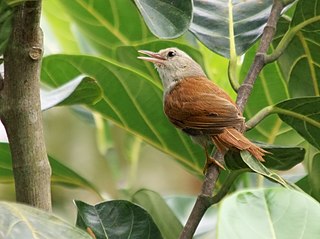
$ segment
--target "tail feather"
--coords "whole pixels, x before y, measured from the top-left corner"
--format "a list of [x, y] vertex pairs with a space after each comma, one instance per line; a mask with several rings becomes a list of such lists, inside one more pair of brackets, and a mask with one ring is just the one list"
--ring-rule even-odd
[[233, 128], [227, 128], [220, 134], [212, 136], [212, 139], [215, 144], [219, 150], [223, 152], [224, 150], [232, 148], [236, 148], [241, 151], [246, 150], [251, 153], [254, 157], [260, 161], [264, 162], [265, 161], [263, 157], [264, 155], [269, 153], [269, 152], [255, 145], [240, 132], [237, 130]]

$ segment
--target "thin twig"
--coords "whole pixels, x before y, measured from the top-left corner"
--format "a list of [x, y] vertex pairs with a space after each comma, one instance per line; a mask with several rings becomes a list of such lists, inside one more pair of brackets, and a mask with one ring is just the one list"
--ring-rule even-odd
[[[262, 69], [265, 64], [265, 56], [268, 49], [275, 33], [276, 25], [279, 19], [282, 10], [284, 6], [283, 1], [279, 0], [274, 0], [270, 15], [266, 26], [263, 33], [258, 51], [256, 55], [253, 63], [243, 84], [239, 88], [237, 100], [237, 104], [241, 112], [243, 112], [245, 106], [248, 98], [250, 94], [254, 83], [258, 75]], [[204, 214], [209, 207], [213, 204], [218, 202], [225, 196], [229, 189], [229, 187], [224, 188], [224, 190], [220, 192], [214, 197], [212, 197], [212, 193], [219, 175], [220, 174], [219, 170], [215, 165], [211, 165], [207, 170], [204, 181], [202, 186], [201, 193], [198, 197], [186, 224], [180, 236], [180, 239], [191, 239], [193, 236]], [[223, 154], [216, 152], [214, 156], [216, 160], [222, 161], [224, 156]], [[236, 178], [234, 174], [232, 174], [232, 181]]]

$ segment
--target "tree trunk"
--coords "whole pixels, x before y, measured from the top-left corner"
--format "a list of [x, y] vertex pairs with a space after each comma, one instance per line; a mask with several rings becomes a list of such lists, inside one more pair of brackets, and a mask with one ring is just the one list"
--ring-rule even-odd
[[47, 156], [44, 139], [40, 101], [40, 72], [43, 49], [43, 36], [39, 25], [41, 12], [41, 0], [34, 0], [32, 1], [27, 1], [17, 7], [14, 12], [11, 37], [4, 56], [4, 77], [0, 106], [1, 119], [6, 129], [9, 141], [12, 157], [16, 194], [16, 201], [24, 203], [49, 211], [51, 210], [51, 197], [50, 186], [51, 170]]

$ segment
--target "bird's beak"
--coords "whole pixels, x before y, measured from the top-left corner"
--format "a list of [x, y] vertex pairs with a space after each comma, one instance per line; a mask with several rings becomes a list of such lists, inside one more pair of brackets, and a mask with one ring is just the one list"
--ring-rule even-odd
[[140, 56], [137, 58], [143, 60], [148, 61], [154, 63], [162, 63], [167, 59], [163, 57], [158, 53], [156, 53], [151, 51], [143, 50], [139, 50], [138, 52], [146, 55], [150, 57], [146, 57]]

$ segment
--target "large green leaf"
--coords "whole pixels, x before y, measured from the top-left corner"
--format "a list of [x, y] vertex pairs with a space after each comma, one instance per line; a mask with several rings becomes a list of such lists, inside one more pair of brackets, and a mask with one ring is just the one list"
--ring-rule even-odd
[[293, 190], [281, 188], [270, 189], [264, 189], [240, 191], [230, 196], [223, 200], [219, 210], [218, 232], [217, 239], [224, 239], [236, 238], [241, 239], [254, 239], [259, 238], [264, 239], [288, 238], [293, 239], [297, 239], [301, 238], [308, 239], [318, 238], [320, 234], [320, 228], [318, 223], [320, 220], [320, 204], [306, 194]]
[[79, 42], [87, 41], [91, 44], [87, 47], [92, 48], [99, 52], [100, 55], [112, 56], [115, 46], [124, 45], [131, 45], [131, 44], [144, 41], [152, 36], [141, 19], [139, 14], [133, 2], [126, 0], [109, 1], [103, 0], [97, 0], [93, 1], [89, 0], [80, 0], [70, 1], [60, 0], [59, 2], [64, 8], [73, 21], [75, 25], [80, 32]]
[[268, 178], [273, 181], [277, 182], [283, 186], [287, 188], [289, 188], [292, 186], [286, 182], [283, 178], [276, 173], [265, 167], [262, 163], [252, 156], [249, 152], [245, 151], [241, 151], [240, 153], [243, 160], [251, 170]]
[[177, 37], [181, 35], [188, 30], [190, 24], [192, 19], [192, 1], [190, 0], [181, 1], [161, 0], [134, 0], [141, 14], [144, 18], [144, 20], [151, 31], [155, 36], [162, 38], [173, 38]]
[[42, 89], [40, 93], [41, 99], [41, 109], [46, 110], [54, 106], [59, 105], [63, 105], [86, 104], [93, 104], [102, 98], [101, 90], [99, 86], [94, 79], [87, 77], [79, 76], [74, 79], [58, 88], [51, 90], [46, 90]]
[[[304, 160], [305, 151], [303, 148], [299, 147], [278, 146], [274, 145], [267, 145], [259, 144], [260, 147], [262, 147], [270, 153], [264, 156], [265, 161], [263, 165], [268, 168], [278, 170], [288, 170]], [[228, 151], [225, 157], [225, 161], [228, 168], [233, 170], [249, 168], [247, 164], [243, 162], [239, 152], [233, 151]]]
[[[97, 189], [92, 184], [75, 172], [62, 164], [60, 162], [49, 156], [49, 159], [52, 170], [52, 175], [51, 180], [53, 184], [59, 184], [64, 186], [73, 187], [77, 187], [86, 188], [94, 191], [98, 193]], [[14, 181], [13, 176], [11, 156], [9, 144], [5, 143], [0, 143], [0, 183], [13, 183]]]
[[320, 149], [320, 97], [305, 97], [303, 98], [290, 99], [279, 103], [274, 106], [272, 111], [278, 114], [282, 120], [288, 124], [293, 128], [311, 144], [319, 149]]
[[276, 38], [275, 45], [285, 45], [290, 39], [293, 33], [294, 37], [279, 59], [279, 63], [282, 71], [288, 84], [288, 88], [291, 96], [295, 97], [320, 95], [320, 41], [318, 28], [320, 28], [320, 6], [317, 0], [299, 0], [291, 23], [287, 21], [283, 20], [279, 22], [279, 29], [277, 35], [282, 36], [289, 27], [288, 34], [286, 34], [283, 40], [279, 44], [280, 38]]
[[233, 55], [242, 55], [259, 37], [262, 34], [263, 28], [267, 21], [272, 5], [273, 0], [260, 1], [256, 0], [244, 1], [226, 1], [222, 0], [216, 1], [210, 1], [194, 0], [193, 12], [191, 13], [192, 8], [191, 1], [184, 1], [182, 5], [178, 0], [174, 2], [165, 0], [159, 1], [153, 0], [135, 0], [136, 3], [145, 21], [153, 33], [160, 38], [174, 38], [183, 34], [190, 23], [191, 18], [193, 18], [189, 30], [203, 43], [210, 49], [226, 57]]
[[0, 238], [13, 239], [34, 239], [38, 238], [55, 239], [92, 239], [87, 233], [81, 230], [74, 226], [70, 225], [66, 222], [50, 213], [45, 212], [36, 208], [24, 205], [13, 203], [4, 202], [0, 202]]
[[[140, 137], [157, 148], [173, 156], [191, 171], [196, 174], [202, 175], [202, 168], [204, 164], [204, 155], [200, 147], [194, 144], [186, 135], [175, 129], [169, 122], [164, 115], [162, 107], [162, 92], [160, 84], [150, 80], [147, 76], [137, 72], [127, 67], [110, 61], [106, 61], [99, 58], [84, 56], [55, 55], [44, 58], [42, 70], [42, 81], [52, 86], [57, 87], [67, 82], [71, 79], [80, 74], [84, 74], [96, 79], [103, 91], [103, 99], [94, 105], [89, 106], [90, 109], [101, 114], [104, 117], [111, 120], [118, 125]], [[58, 69], [64, 69], [63, 72]]]
[[131, 239], [135, 238], [156, 239], [161, 239], [162, 237], [160, 232], [149, 214], [142, 208], [130, 202], [122, 200], [115, 200], [113, 201], [104, 202], [93, 206], [80, 201], [75, 201], [78, 210], [77, 221], [77, 225], [81, 228], [85, 229], [89, 227], [93, 232], [97, 239]]
[[311, 195], [315, 198], [320, 202], [320, 153], [318, 153], [313, 157], [312, 162], [310, 169], [309, 176], [308, 174], [310, 184], [312, 191]]
[[178, 238], [182, 230], [182, 225], [177, 218], [165, 201], [158, 193], [149, 190], [143, 189], [136, 192], [132, 197], [132, 202], [136, 203], [144, 208], [149, 212], [162, 234], [164, 238], [169, 239], [174, 239]]
[[198, 39], [206, 45], [210, 49], [223, 56], [228, 57], [233, 54], [238, 55], [242, 55], [259, 37], [262, 34], [263, 28], [267, 21], [273, 1], [269, 0], [261, 1], [257, 0], [241, 1], [226, 1], [222, 0], [216, 1], [208, 1], [194, 0], [194, 12], [193, 21], [190, 27], [190, 31], [196, 35]]
[[310, 161], [309, 174], [304, 177], [296, 183], [301, 189], [313, 197], [320, 202], [320, 153], [317, 153]]

